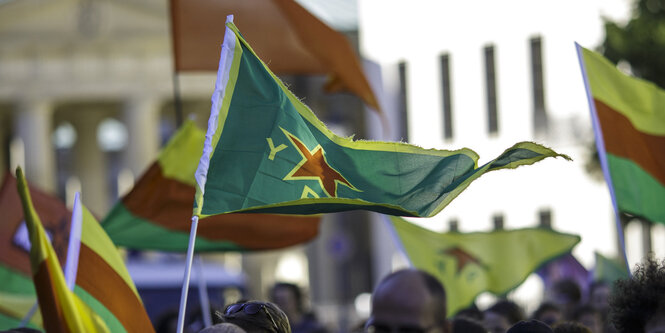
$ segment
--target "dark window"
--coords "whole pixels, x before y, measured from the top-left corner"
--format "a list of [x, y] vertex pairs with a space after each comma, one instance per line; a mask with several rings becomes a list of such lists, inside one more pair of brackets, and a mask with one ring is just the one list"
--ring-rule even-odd
[[403, 61], [399, 63], [399, 82], [400, 86], [399, 97], [399, 109], [400, 117], [399, 134], [403, 141], [408, 141], [408, 123], [407, 96], [407, 63]]
[[495, 57], [494, 46], [486, 46], [484, 51], [486, 78], [486, 93], [487, 101], [488, 123], [488, 132], [495, 135], [498, 131], [498, 121], [496, 76], [495, 67]]
[[541, 37], [535, 37], [530, 40], [532, 84], [533, 108], [533, 125], [536, 133], [541, 133], [547, 130], [547, 116], [545, 106], [544, 79], [543, 74], [542, 49], [542, 41]]
[[452, 112], [450, 70], [450, 56], [446, 54], [440, 56], [441, 77], [442, 91], [443, 124], [443, 135], [444, 139], [452, 139], [453, 135], [452, 118]]

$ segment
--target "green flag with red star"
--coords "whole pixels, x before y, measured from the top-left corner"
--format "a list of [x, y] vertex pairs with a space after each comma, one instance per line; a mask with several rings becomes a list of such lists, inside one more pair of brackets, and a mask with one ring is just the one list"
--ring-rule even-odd
[[426, 149], [404, 143], [359, 141], [335, 135], [296, 97], [282, 83], [257, 56], [229, 18], [227, 24], [204, 149], [195, 175], [197, 184], [194, 213], [204, 222], [205, 218], [217, 214], [239, 212], [248, 213], [313, 214], [361, 209], [402, 216], [434, 216], [474, 180], [489, 171], [531, 164], [548, 157], [563, 156], [538, 144], [527, 142], [518, 143], [493, 160], [481, 167], [477, 166], [478, 154], [467, 148], [454, 151]]
[[439, 233], [423, 228], [397, 217], [390, 217], [403, 248], [413, 266], [428, 272], [438, 278], [446, 288], [448, 316], [452, 316], [458, 311], [471, 305], [478, 294], [487, 290], [496, 295], [502, 295], [519, 286], [530, 274], [549, 261], [570, 252], [580, 240], [580, 236], [556, 232], [550, 229], [540, 228], [532, 228], [513, 230], [500, 230], [489, 232], [459, 233]]

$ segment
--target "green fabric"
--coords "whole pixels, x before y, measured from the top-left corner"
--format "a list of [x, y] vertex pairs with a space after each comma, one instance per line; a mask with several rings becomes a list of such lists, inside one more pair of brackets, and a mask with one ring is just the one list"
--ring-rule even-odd
[[[185, 232], [181, 232], [170, 230], [152, 223], [145, 219], [134, 215], [119, 201], [113, 208], [105, 220], [114, 222], [102, 224], [102, 226], [117, 246], [124, 246], [135, 249], [155, 250], [179, 252], [183, 252], [183, 244], [185, 249], [189, 241], [189, 234]], [[200, 252], [211, 251], [243, 251], [245, 249], [231, 242], [225, 241], [212, 241], [198, 234], [194, 251]], [[151, 235], [149, 238], [144, 235]]]
[[101, 318], [108, 328], [110, 332], [117, 333], [121, 333], [126, 332], [125, 328], [111, 312], [101, 303], [80, 286], [76, 285], [74, 289], [74, 293], [100, 318]]
[[471, 304], [477, 295], [485, 291], [498, 295], [504, 294], [520, 285], [528, 276], [542, 265], [555, 258], [571, 251], [580, 240], [579, 236], [555, 232], [551, 230], [537, 228], [514, 230], [503, 230], [491, 232], [461, 233], [438, 233], [420, 227], [397, 217], [390, 218], [404, 249], [414, 267], [427, 271], [438, 278], [446, 289], [448, 305], [448, 317]]
[[662, 111], [665, 104], [665, 92], [652, 83], [638, 78], [632, 77], [622, 73], [609, 61], [601, 55], [581, 47], [584, 59], [584, 63], [593, 97], [602, 101], [616, 111], [627, 117], [638, 130], [649, 134], [661, 136], [665, 135], [665, 112]]
[[[198, 185], [194, 213], [202, 217], [231, 212], [254, 212], [292, 214], [310, 214], [362, 209], [393, 215], [414, 216], [434, 216], [473, 181], [485, 172], [501, 168], [511, 168], [532, 163], [547, 157], [562, 155], [534, 143], [521, 143], [509, 149], [497, 159], [477, 169], [478, 154], [467, 148], [453, 151], [426, 149], [404, 143], [357, 141], [336, 136], [270, 72], [242, 38], [233, 24], [227, 23], [234, 33], [227, 33], [223, 48], [227, 46], [228, 38], [235, 38], [235, 49], [229, 50], [223, 49], [227, 56], [217, 78], [229, 77], [228, 84], [218, 81], [213, 98], [213, 108], [208, 131], [210, 151], [205, 149], [197, 174]], [[317, 157], [320, 164], [315, 164], [305, 172], [299, 167], [307, 166], [306, 155]], [[209, 157], [209, 167], [206, 171], [200, 167], [206, 165]], [[201, 176], [208, 177], [202, 186]], [[329, 171], [321, 176], [320, 170]]]
[[[21, 322], [21, 319], [17, 319], [6, 315], [1, 313], [0, 314], [0, 330], [8, 330], [13, 328], [17, 328]], [[43, 328], [42, 328], [31, 323], [28, 323], [27, 326], [28, 328], [37, 329], [43, 331]]]
[[36, 293], [33, 282], [31, 277], [25, 275], [1, 263], [0, 264], [0, 281], [2, 281], [0, 284], [0, 292], [6, 292], [20, 294], [35, 295]]
[[593, 272], [593, 281], [604, 281], [610, 283], [614, 282], [615, 280], [629, 278], [630, 274], [624, 265], [614, 260], [612, 260], [604, 256], [597, 252], [595, 252], [595, 266]]
[[665, 187], [659, 182], [630, 159], [618, 157], [608, 153], [607, 156], [613, 187], [614, 186], [617, 204], [620, 211], [655, 222], [665, 223]]

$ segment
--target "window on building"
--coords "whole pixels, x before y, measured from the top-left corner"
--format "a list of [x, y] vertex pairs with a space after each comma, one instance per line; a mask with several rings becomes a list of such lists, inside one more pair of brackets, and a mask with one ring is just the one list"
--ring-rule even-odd
[[407, 66], [406, 62], [402, 61], [398, 64], [399, 76], [399, 82], [400, 86], [399, 97], [399, 111], [398, 111], [400, 115], [399, 132], [400, 137], [405, 141], [408, 141], [408, 130], [407, 89]]
[[486, 90], [488, 122], [488, 133], [493, 134], [498, 134], [498, 119], [497, 96], [496, 74], [495, 67], [495, 47], [491, 45], [484, 48], [484, 54], [486, 78]]
[[443, 135], [444, 139], [453, 139], [452, 114], [451, 89], [451, 83], [450, 76], [451, 78], [450, 67], [450, 57], [447, 53], [440, 56], [441, 79], [442, 95], [443, 121]]
[[544, 79], [543, 74], [542, 41], [542, 37], [535, 37], [530, 39], [531, 70], [532, 76], [533, 115], [533, 124], [536, 134], [545, 132], [547, 129], [547, 116], [545, 106]]

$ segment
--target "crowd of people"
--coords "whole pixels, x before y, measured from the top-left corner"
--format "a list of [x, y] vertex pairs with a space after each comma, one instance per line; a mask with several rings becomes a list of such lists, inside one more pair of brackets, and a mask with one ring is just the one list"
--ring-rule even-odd
[[[526, 314], [521, 306], [512, 300], [502, 299], [484, 310], [472, 306], [459, 312], [451, 318], [447, 318], [446, 288], [432, 275], [417, 269], [405, 269], [394, 272], [383, 278], [374, 291], [372, 297], [371, 313], [368, 319], [357, 327], [358, 332], [380, 333], [387, 332], [420, 333], [429, 332], [454, 333], [464, 332], [473, 333], [520, 333], [525, 332], [592, 333], [661, 333], [665, 332], [665, 262], [649, 257], [636, 268], [633, 276], [610, 284], [602, 281], [595, 282], [588, 286], [588, 295], [583, 295], [580, 286], [572, 280], [560, 280], [555, 284], [543, 303], [531, 314]], [[311, 332], [322, 333], [330, 331], [316, 319], [314, 315], [303, 308], [303, 294], [298, 286], [287, 283], [277, 283], [270, 292], [271, 301], [243, 301], [228, 305], [224, 310], [216, 312], [217, 324], [203, 329], [199, 333], [236, 332], [259, 332], [292, 333]]]

